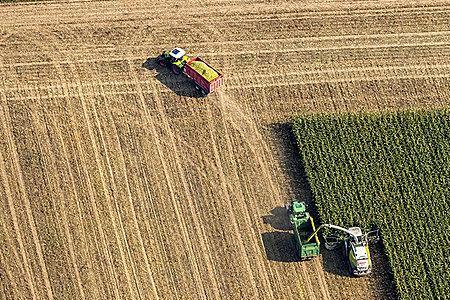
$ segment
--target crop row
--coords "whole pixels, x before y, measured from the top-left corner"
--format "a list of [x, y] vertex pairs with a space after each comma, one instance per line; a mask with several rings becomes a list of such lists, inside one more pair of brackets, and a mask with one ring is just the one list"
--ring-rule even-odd
[[406, 112], [378, 114], [321, 115], [301, 117], [295, 120], [293, 128], [304, 164], [307, 178], [311, 188], [317, 210], [322, 222], [329, 222], [344, 226], [378, 227], [381, 231], [382, 239], [394, 276], [397, 292], [400, 299], [450, 299], [450, 215], [450, 112], [445, 110], [434, 111]]

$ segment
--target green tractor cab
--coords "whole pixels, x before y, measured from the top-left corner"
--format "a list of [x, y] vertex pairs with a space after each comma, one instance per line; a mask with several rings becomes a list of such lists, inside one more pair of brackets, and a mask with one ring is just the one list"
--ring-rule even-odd
[[312, 234], [316, 231], [313, 219], [310, 215], [306, 210], [306, 206], [304, 202], [294, 200], [290, 203], [286, 207], [289, 213], [290, 222], [293, 226], [296, 243], [299, 254], [301, 260], [305, 260], [310, 259], [320, 254], [320, 243], [318, 238], [316, 234], [314, 239], [310, 241], [307, 241], [311, 234]]

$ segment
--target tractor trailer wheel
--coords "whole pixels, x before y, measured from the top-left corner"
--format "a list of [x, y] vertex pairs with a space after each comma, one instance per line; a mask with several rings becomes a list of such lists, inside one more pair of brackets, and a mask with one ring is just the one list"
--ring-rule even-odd
[[195, 89], [199, 92], [200, 92], [203, 97], [207, 96], [207, 92], [201, 87], [197, 84], [195, 84]]

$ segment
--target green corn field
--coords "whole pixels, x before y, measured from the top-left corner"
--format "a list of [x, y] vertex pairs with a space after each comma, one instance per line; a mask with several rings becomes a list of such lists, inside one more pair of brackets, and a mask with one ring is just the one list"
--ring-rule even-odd
[[377, 114], [320, 115], [300, 117], [295, 120], [293, 127], [317, 211], [322, 222], [328, 222], [345, 226], [360, 226], [368, 229], [374, 226], [380, 229], [383, 244], [393, 273], [399, 299], [450, 299], [450, 112], [446, 110], [432, 111], [405, 112]]

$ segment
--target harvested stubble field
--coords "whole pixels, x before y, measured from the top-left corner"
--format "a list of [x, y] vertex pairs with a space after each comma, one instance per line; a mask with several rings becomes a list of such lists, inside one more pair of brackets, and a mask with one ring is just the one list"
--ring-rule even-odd
[[[345, 267], [338, 254], [324, 252], [324, 257], [304, 264], [296, 261], [281, 206], [293, 197], [310, 200], [288, 123], [294, 115], [314, 112], [375, 111], [402, 108], [427, 108], [448, 106], [450, 86], [450, 1], [248, 1], [244, 0], [176, 1], [63, 1], [0, 5], [0, 299], [358, 299], [393, 299], [391, 280], [384, 257], [377, 251], [375, 275], [364, 278], [349, 278], [340, 270]], [[227, 83], [219, 92], [206, 98], [197, 98], [188, 80], [156, 68], [149, 58], [172, 46], [186, 47], [191, 54], [199, 54], [225, 74]]]

